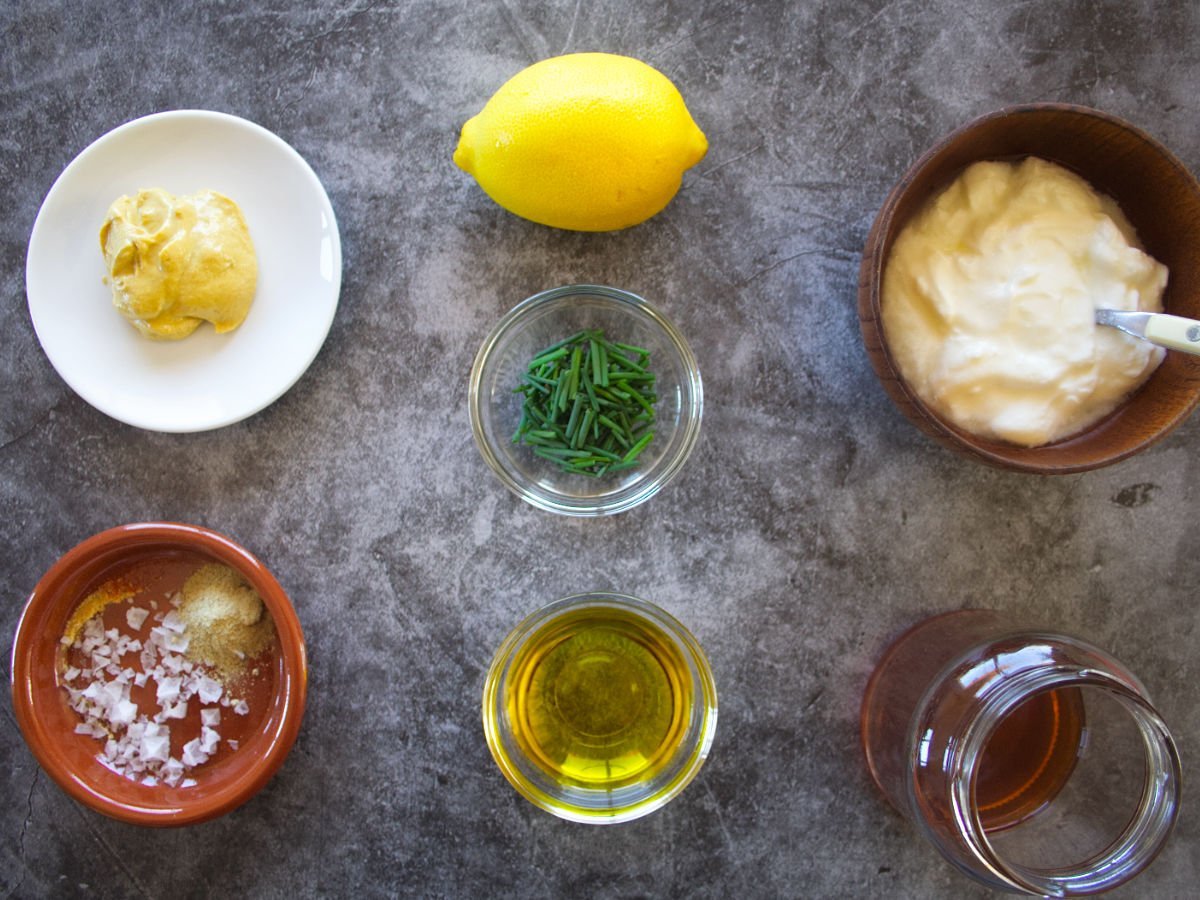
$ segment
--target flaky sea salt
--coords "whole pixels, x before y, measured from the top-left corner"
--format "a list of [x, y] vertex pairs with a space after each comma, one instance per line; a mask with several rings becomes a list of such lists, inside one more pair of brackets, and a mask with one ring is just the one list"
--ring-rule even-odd
[[161, 677], [157, 679], [157, 691], [156, 698], [160, 705], [172, 704], [179, 697], [181, 684], [181, 679], [178, 677], [171, 677]]
[[190, 640], [185, 634], [170, 632], [164, 642], [167, 649], [175, 653], [185, 653], [190, 645]]
[[198, 689], [199, 697], [203, 703], [212, 703], [216, 702], [220, 699], [224, 692], [223, 686], [217, 681], [209, 677], [205, 676], [199, 679]]
[[168, 706], [162, 708], [161, 715], [164, 719], [182, 719], [186, 718], [188, 710], [189, 702], [187, 697], [182, 697], [174, 703]]
[[209, 754], [204, 751], [201, 745], [201, 741], [198, 738], [186, 743], [183, 748], [182, 753], [181, 760], [185, 768], [189, 769], [202, 764], [209, 759]]
[[[195, 786], [196, 781], [185, 773], [209, 760], [216, 752], [222, 738], [216, 729], [221, 719], [219, 707], [208, 706], [200, 711], [201, 733], [183, 747], [179, 760], [171, 755], [171, 732], [167, 721], [184, 719], [188, 715], [189, 701], [196, 697], [202, 704], [231, 704], [222, 684], [183, 655], [189, 645], [185, 623], [176, 609], [154, 614], [157, 622], [144, 640], [133, 639], [114, 628], [103, 629], [99, 615], [88, 621], [69, 647], [89, 661], [86, 666], [69, 665], [61, 671], [60, 682], [66, 690], [70, 707], [81, 717], [73, 732], [103, 741], [97, 760], [111, 770], [143, 785]], [[158, 707], [151, 715], [141, 710], [131, 696], [132, 687], [145, 688], [151, 681]], [[140, 629], [152, 613], [147, 609], [129, 608], [124, 619], [131, 629]], [[142, 671], [124, 663], [125, 654], [136, 654]]]
[[123, 699], [114, 704], [110, 714], [113, 725], [131, 725], [137, 717], [138, 713], [138, 709], [137, 705], [127, 699]]
[[206, 754], [211, 755], [215, 752], [220, 739], [219, 733], [209, 726], [202, 726], [200, 741], [201, 747]]

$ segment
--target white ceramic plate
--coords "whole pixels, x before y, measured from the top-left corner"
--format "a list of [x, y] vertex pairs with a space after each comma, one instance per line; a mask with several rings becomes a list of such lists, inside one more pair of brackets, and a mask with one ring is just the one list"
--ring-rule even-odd
[[[342, 268], [340, 238], [332, 206], [318, 178], [299, 154], [279, 137], [251, 122], [220, 112], [185, 110], [155, 114], [124, 124], [95, 141], [76, 157], [52, 186], [34, 223], [27, 257], [26, 284], [30, 313], [39, 341], [59, 375], [88, 403], [116, 419], [141, 428], [166, 432], [202, 431], [232, 424], [261, 410], [286, 392], [308, 368], [327, 336], [338, 303]], [[112, 306], [98, 234], [110, 204], [120, 195], [155, 186], [177, 194], [212, 188], [232, 198], [242, 209], [255, 245], [259, 268], [258, 290], [246, 320], [235, 331], [218, 336], [207, 323], [183, 341], [161, 343], [143, 338]]]

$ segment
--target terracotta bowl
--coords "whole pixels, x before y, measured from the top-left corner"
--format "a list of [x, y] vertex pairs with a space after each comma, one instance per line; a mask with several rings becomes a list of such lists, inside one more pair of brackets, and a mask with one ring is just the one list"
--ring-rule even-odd
[[943, 445], [979, 461], [1010, 470], [1047, 474], [1078, 472], [1114, 463], [1149, 447], [1182, 423], [1200, 400], [1200, 358], [1172, 351], [1150, 379], [1112, 414], [1085, 431], [1059, 442], [1034, 449], [977, 437], [955, 426], [923, 402], [904, 380], [892, 356], [880, 320], [880, 295], [883, 273], [895, 239], [908, 220], [965, 168], [976, 161], [1039, 156], [1075, 171], [1099, 191], [1112, 197], [1127, 215], [1148, 252], [1170, 270], [1164, 301], [1167, 313], [1200, 319], [1200, 184], [1174, 156], [1153, 138], [1114, 116], [1086, 108], [1059, 104], [1039, 104], [1006, 108], [984, 116], [949, 134], [918, 160], [889, 194], [869, 233], [860, 270], [858, 309], [865, 346], [875, 371], [889, 396], [922, 431]]
[[[116, 527], [89, 538], [62, 556], [36, 585], [18, 622], [11, 665], [13, 706], [20, 729], [41, 767], [74, 799], [95, 810], [125, 822], [153, 826], [176, 826], [209, 820], [235, 809], [260, 790], [281, 766], [298, 734], [306, 697], [306, 653], [302, 631], [294, 609], [280, 584], [255, 557], [227, 538], [198, 526], [168, 523], [143, 523]], [[198, 782], [192, 787], [145, 786], [109, 770], [96, 759], [101, 743], [94, 737], [74, 733], [80, 718], [68, 705], [66, 692], [59, 684], [60, 640], [77, 605], [103, 584], [120, 576], [208, 562], [224, 563], [242, 574], [257, 591], [274, 621], [278, 638], [272, 657], [275, 666], [264, 704], [252, 709], [247, 732], [234, 751], [217, 756], [187, 774]]]

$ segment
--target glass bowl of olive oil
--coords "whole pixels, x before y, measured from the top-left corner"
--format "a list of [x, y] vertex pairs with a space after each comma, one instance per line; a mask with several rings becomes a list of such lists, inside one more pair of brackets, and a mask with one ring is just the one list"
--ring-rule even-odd
[[558, 600], [527, 617], [507, 637], [495, 655], [484, 685], [483, 720], [488, 745], [500, 770], [522, 796], [555, 816], [582, 823], [609, 824], [632, 820], [660, 808], [679, 793], [699, 771], [711, 747], [717, 719], [717, 695], [711, 670], [699, 643], [682, 624], [657, 606], [630, 596], [613, 593], [585, 593]]

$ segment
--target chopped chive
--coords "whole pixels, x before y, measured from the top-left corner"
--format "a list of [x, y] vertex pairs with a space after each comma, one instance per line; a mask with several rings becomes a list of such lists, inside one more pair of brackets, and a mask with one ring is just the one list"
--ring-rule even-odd
[[643, 365], [636, 361], [613, 349], [608, 350], [609, 357], [617, 360], [620, 364], [640, 373], [647, 373]]
[[573, 344], [587, 336], [588, 332], [582, 330], [541, 350], [536, 358], [530, 365], [532, 366], [536, 364], [539, 358], [543, 358], [547, 355], [569, 345]]
[[601, 375], [600, 384], [607, 387], [609, 383], [609, 377], [608, 373], [609, 367], [609, 363], [606, 349], [603, 341], [597, 341], [598, 352], [601, 362]]
[[630, 447], [630, 442], [627, 438], [629, 432], [626, 428], [604, 414], [600, 414], [597, 418], [600, 424], [604, 425], [610, 430], [610, 434], [626, 448]]
[[627, 462], [614, 463], [608, 467], [608, 472], [614, 472], [626, 470], [633, 468], [638, 464], [636, 460], [632, 460]]
[[545, 363], [551, 362], [567, 355], [571, 351], [566, 347], [560, 347], [550, 352], [531, 360], [526, 370], [532, 370], [539, 367]]
[[559, 375], [556, 396], [556, 406], [559, 411], [565, 411], [568, 403], [567, 390], [567, 385], [569, 381], [569, 371], [564, 371]]
[[589, 454], [571, 459], [567, 464], [573, 468], [577, 468], [591, 466], [603, 461], [603, 457], [598, 457], [592, 454]]
[[655, 433], [651, 430], [635, 443], [625, 455], [622, 459], [622, 463], [632, 462], [637, 457], [653, 439]]
[[572, 447], [579, 447], [592, 427], [593, 421], [595, 415], [594, 411], [589, 408], [583, 414], [582, 421], [572, 440]]
[[649, 413], [653, 416], [653, 409], [640, 392], [633, 388], [625, 381], [621, 381], [617, 383], [622, 389], [626, 390], [631, 398], [641, 406]]
[[532, 446], [550, 447], [565, 448], [565, 442], [557, 435], [549, 437], [538, 435], [534, 435], [529, 432], [522, 436], [523, 442]]
[[581, 346], [575, 346], [571, 356], [571, 366], [569, 372], [568, 385], [569, 399], [574, 400], [578, 392], [579, 385], [580, 367], [582, 360], [583, 352]]
[[584, 451], [574, 451], [569, 449], [551, 448], [538, 446], [534, 446], [531, 451], [538, 456], [555, 462], [561, 466], [566, 466], [569, 459], [579, 457], [585, 457], [589, 455]]
[[512, 393], [521, 396], [519, 420], [512, 437], [513, 443], [525, 443], [534, 454], [571, 473], [596, 477], [637, 467], [638, 457], [654, 438], [655, 375], [647, 370], [650, 352], [643, 348], [607, 340], [602, 329], [584, 329], [537, 352], [530, 361], [520, 384]]
[[611, 379], [617, 379], [632, 382], [646, 382], [652, 385], [656, 377], [653, 374], [631, 370], [629, 371], [619, 370], [612, 370], [608, 373]]
[[574, 445], [574, 438], [579, 420], [580, 411], [582, 407], [582, 397], [577, 394], [575, 398], [566, 428], [566, 436], [570, 442]]
[[645, 357], [649, 357], [650, 351], [645, 348], [639, 346], [627, 344], [619, 342], [612, 342], [614, 346], [621, 350], [633, 353]]
[[602, 370], [602, 360], [598, 343], [594, 338], [589, 341], [589, 353], [590, 357], [593, 382], [599, 384], [603, 383], [604, 374]]
[[621, 456], [608, 450], [604, 449], [593, 444], [589, 444], [582, 448], [593, 454], [618, 463], [622, 458]]

